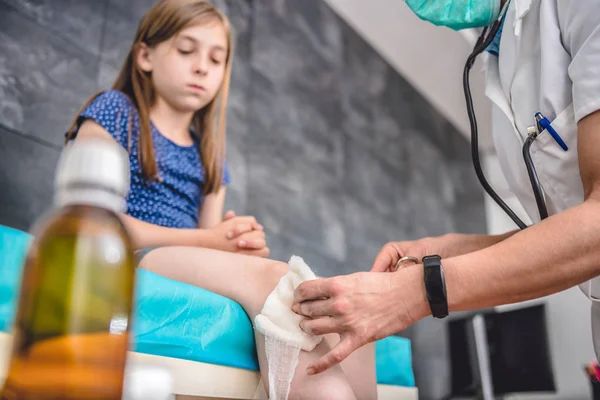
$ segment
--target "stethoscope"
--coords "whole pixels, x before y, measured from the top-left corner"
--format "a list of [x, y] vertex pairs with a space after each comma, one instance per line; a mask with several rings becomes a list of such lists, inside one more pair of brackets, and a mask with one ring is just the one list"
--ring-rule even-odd
[[[471, 148], [473, 163], [477, 177], [485, 190], [492, 198], [515, 223], [521, 229], [528, 227], [497, 194], [491, 187], [485, 177], [480, 164], [478, 142], [478, 130], [470, 88], [469, 73], [477, 56], [486, 50], [495, 37], [501, 25], [510, 1], [507, 1], [499, 17], [491, 26], [485, 27], [477, 41], [471, 54], [467, 59], [463, 76], [463, 86], [471, 130]], [[541, 220], [548, 218], [548, 212], [542, 188], [530, 152], [531, 145], [542, 132], [547, 131], [565, 152], [569, 149], [545, 116], [539, 112], [535, 116], [536, 126], [528, 129], [527, 136], [522, 149], [523, 156]]]

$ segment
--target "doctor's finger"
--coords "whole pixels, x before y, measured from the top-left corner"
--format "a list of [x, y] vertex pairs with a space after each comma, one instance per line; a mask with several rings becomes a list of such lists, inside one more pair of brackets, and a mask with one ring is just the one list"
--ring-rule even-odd
[[322, 298], [327, 298], [331, 297], [332, 293], [332, 285], [334, 281], [334, 278], [328, 278], [324, 279], [319, 279], [307, 281], [304, 282], [299, 285], [294, 292], [294, 301], [300, 303], [304, 301]]
[[394, 256], [394, 253], [388, 245], [385, 245], [375, 259], [372, 267], [370, 271], [373, 272], [387, 272], [391, 270], [391, 267], [400, 256]]
[[322, 317], [315, 319], [305, 319], [300, 322], [300, 328], [305, 332], [310, 335], [322, 335], [332, 333], [341, 333], [345, 330], [341, 325], [336, 318], [328, 317]]
[[345, 359], [355, 350], [361, 345], [350, 336], [343, 335], [341, 341], [329, 352], [324, 356], [307, 367], [307, 375], [314, 375], [325, 371], [331, 367], [342, 362]]
[[298, 314], [308, 317], [313, 318], [327, 316], [331, 316], [338, 315], [335, 305], [334, 300], [330, 298], [322, 300], [315, 300], [305, 301], [301, 303], [297, 303], [293, 305], [292, 310]]

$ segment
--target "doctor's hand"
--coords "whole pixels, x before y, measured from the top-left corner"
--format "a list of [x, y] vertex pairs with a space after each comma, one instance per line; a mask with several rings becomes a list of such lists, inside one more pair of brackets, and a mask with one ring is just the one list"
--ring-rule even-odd
[[364, 272], [330, 278], [307, 281], [298, 286], [294, 294], [295, 299], [291, 310], [305, 317], [299, 325], [307, 334], [320, 335], [331, 333], [339, 333], [341, 339], [337, 346], [324, 356], [307, 367], [307, 374], [311, 375], [319, 373], [342, 361], [354, 351], [366, 344], [399, 332], [430, 313], [423, 282], [423, 265], [415, 265], [404, 268], [393, 274]]
[[397, 263], [402, 257], [409, 256], [416, 257], [420, 263], [422, 258], [429, 254], [438, 254], [442, 256], [439, 252], [430, 252], [432, 248], [437, 247], [432, 245], [431, 239], [421, 239], [421, 240], [401, 242], [392, 242], [385, 244], [375, 259], [370, 272], [395, 272], [399, 268], [406, 265], [413, 265], [415, 262], [406, 262], [397, 267]]
[[[483, 236], [474, 235], [452, 234], [448, 234], [438, 237], [428, 237], [413, 241], [395, 242], [391, 242], [384, 245], [374, 262], [370, 272], [393, 272], [397, 270], [396, 266], [398, 262], [402, 257], [409, 256], [416, 257], [421, 262], [422, 258], [428, 255], [436, 254], [443, 258], [453, 257], [483, 248], [493, 244], [492, 239], [487, 239]], [[415, 264], [408, 261], [400, 264], [399, 268]]]

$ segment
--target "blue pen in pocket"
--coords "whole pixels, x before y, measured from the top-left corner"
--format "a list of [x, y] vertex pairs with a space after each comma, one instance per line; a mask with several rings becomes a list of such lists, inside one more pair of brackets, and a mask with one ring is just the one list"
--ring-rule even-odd
[[548, 132], [564, 151], [568, 151], [568, 148], [566, 144], [560, 136], [552, 126], [550, 122], [540, 111], [535, 114], [535, 118], [538, 125], [538, 130], [540, 133], [544, 130], [547, 130]]

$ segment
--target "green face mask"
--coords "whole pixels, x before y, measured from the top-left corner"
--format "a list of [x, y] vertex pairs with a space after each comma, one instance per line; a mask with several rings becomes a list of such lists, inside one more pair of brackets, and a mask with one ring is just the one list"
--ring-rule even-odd
[[455, 30], [470, 28], [477, 28], [489, 25], [497, 19], [500, 13], [501, 0], [405, 0], [408, 6], [418, 17], [435, 25], [448, 27]]

